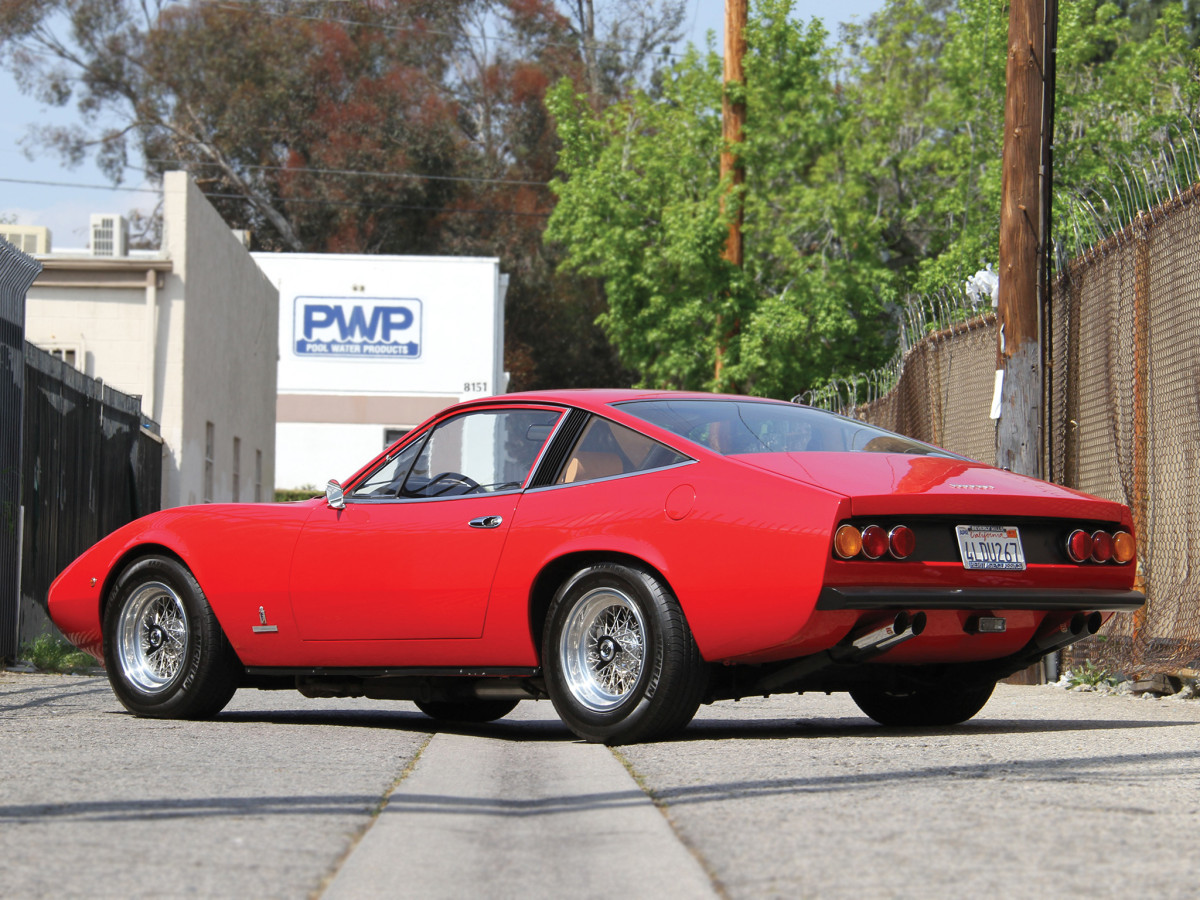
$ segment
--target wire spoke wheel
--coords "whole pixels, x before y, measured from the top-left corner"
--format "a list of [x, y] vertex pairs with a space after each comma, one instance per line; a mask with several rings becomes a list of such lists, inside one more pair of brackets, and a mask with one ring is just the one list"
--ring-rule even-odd
[[636, 687], [644, 670], [646, 654], [646, 629], [640, 609], [623, 591], [610, 587], [601, 587], [584, 594], [575, 605], [562, 632], [560, 647], [568, 689], [582, 706], [597, 713], [611, 710], [625, 700]]
[[148, 694], [158, 694], [168, 689], [183, 670], [190, 644], [189, 620], [183, 601], [177, 593], [165, 583], [155, 581], [141, 584], [122, 607], [117, 624], [117, 659], [123, 675], [140, 690]]
[[616, 744], [658, 739], [681, 730], [692, 719], [707, 688], [709, 672], [689, 629], [681, 607], [667, 585], [656, 574], [636, 565], [605, 561], [581, 569], [561, 584], [546, 614], [542, 655], [546, 688], [559, 715], [576, 734], [586, 740]]
[[105, 666], [113, 689], [121, 703], [135, 715], [162, 718], [206, 719], [220, 711], [234, 695], [244, 671], [204, 593], [190, 570], [178, 559], [154, 555], [135, 560], [123, 570], [107, 596], [103, 616]]

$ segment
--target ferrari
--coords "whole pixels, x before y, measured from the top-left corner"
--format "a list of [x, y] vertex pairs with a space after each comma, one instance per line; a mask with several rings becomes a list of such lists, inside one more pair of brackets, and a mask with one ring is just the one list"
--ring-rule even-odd
[[695, 393], [594, 390], [512, 393], [448, 407], [314, 500], [276, 504], [217, 504], [167, 509], [139, 519], [104, 538], [58, 575], [47, 597], [52, 619], [70, 640], [102, 660], [117, 699], [138, 717], [197, 718], [215, 716], [239, 688], [296, 690], [311, 698], [361, 697], [409, 701], [438, 721], [487, 722], [507, 715], [523, 700], [549, 698], [567, 727], [584, 740], [614, 744], [660, 739], [683, 730], [704, 703], [770, 694], [845, 691], [872, 720], [892, 726], [946, 726], [966, 721], [984, 707], [998, 681], [1098, 629], [1113, 612], [1137, 609], [1145, 598], [1135, 587], [1137, 549], [1129, 510], [1123, 505], [992, 467], [850, 418], [788, 402]]

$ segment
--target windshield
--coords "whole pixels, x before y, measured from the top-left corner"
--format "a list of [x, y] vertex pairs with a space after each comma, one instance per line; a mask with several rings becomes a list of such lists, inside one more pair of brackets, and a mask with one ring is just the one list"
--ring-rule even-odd
[[616, 404], [623, 411], [724, 455], [777, 452], [839, 451], [844, 452], [878, 452], [955, 457], [948, 452], [862, 422], [824, 411], [789, 403], [751, 400], [657, 399]]

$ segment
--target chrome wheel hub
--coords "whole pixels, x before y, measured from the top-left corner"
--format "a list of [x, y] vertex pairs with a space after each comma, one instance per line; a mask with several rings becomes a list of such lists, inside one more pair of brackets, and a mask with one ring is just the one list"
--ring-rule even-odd
[[597, 649], [597, 653], [600, 661], [604, 663], [611, 663], [616, 656], [619, 650], [619, 646], [610, 636], [606, 635], [598, 642]]
[[147, 694], [161, 693], [171, 687], [183, 669], [190, 641], [188, 617], [182, 600], [172, 588], [162, 582], [147, 582], [137, 588], [127, 600], [118, 618], [115, 636], [117, 662], [122, 674], [132, 686]]
[[561, 636], [559, 648], [567, 686], [576, 701], [589, 710], [603, 712], [613, 709], [627, 699], [637, 685], [644, 669], [646, 628], [639, 609], [628, 595], [616, 588], [604, 587], [592, 590], [581, 597], [571, 611]]

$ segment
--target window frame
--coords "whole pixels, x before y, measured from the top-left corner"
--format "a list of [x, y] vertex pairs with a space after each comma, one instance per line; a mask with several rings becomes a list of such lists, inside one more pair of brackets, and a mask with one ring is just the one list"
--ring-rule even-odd
[[[695, 464], [697, 459], [680, 448], [648, 434], [631, 425], [589, 410], [581, 410], [587, 417], [578, 427], [575, 434], [570, 437], [570, 444], [561, 455], [561, 459], [552, 472], [540, 473], [542, 483], [526, 488], [530, 492], [571, 488], [629, 478], [665, 471]], [[567, 482], [559, 481], [578, 447], [596, 420], [631, 431], [660, 446], [669, 449], [683, 458], [670, 464], [582, 480]], [[564, 415], [562, 422], [567, 421]]]
[[[420, 429], [413, 429], [349, 480], [343, 491], [346, 504], [359, 503], [367, 504], [418, 503], [502, 496], [523, 492], [535, 476], [548, 450], [552, 446], [568, 416], [569, 408], [555, 404], [499, 404], [452, 410]], [[364, 483], [402, 453], [418, 445], [416, 454], [409, 468], [419, 459], [429, 438], [440, 428], [457, 419], [472, 415], [526, 411], [541, 411], [557, 413], [558, 417], [551, 427], [551, 431], [540, 447], [538, 453], [520, 486], [500, 491], [424, 497], [388, 496], [373, 497], [353, 494]]]

